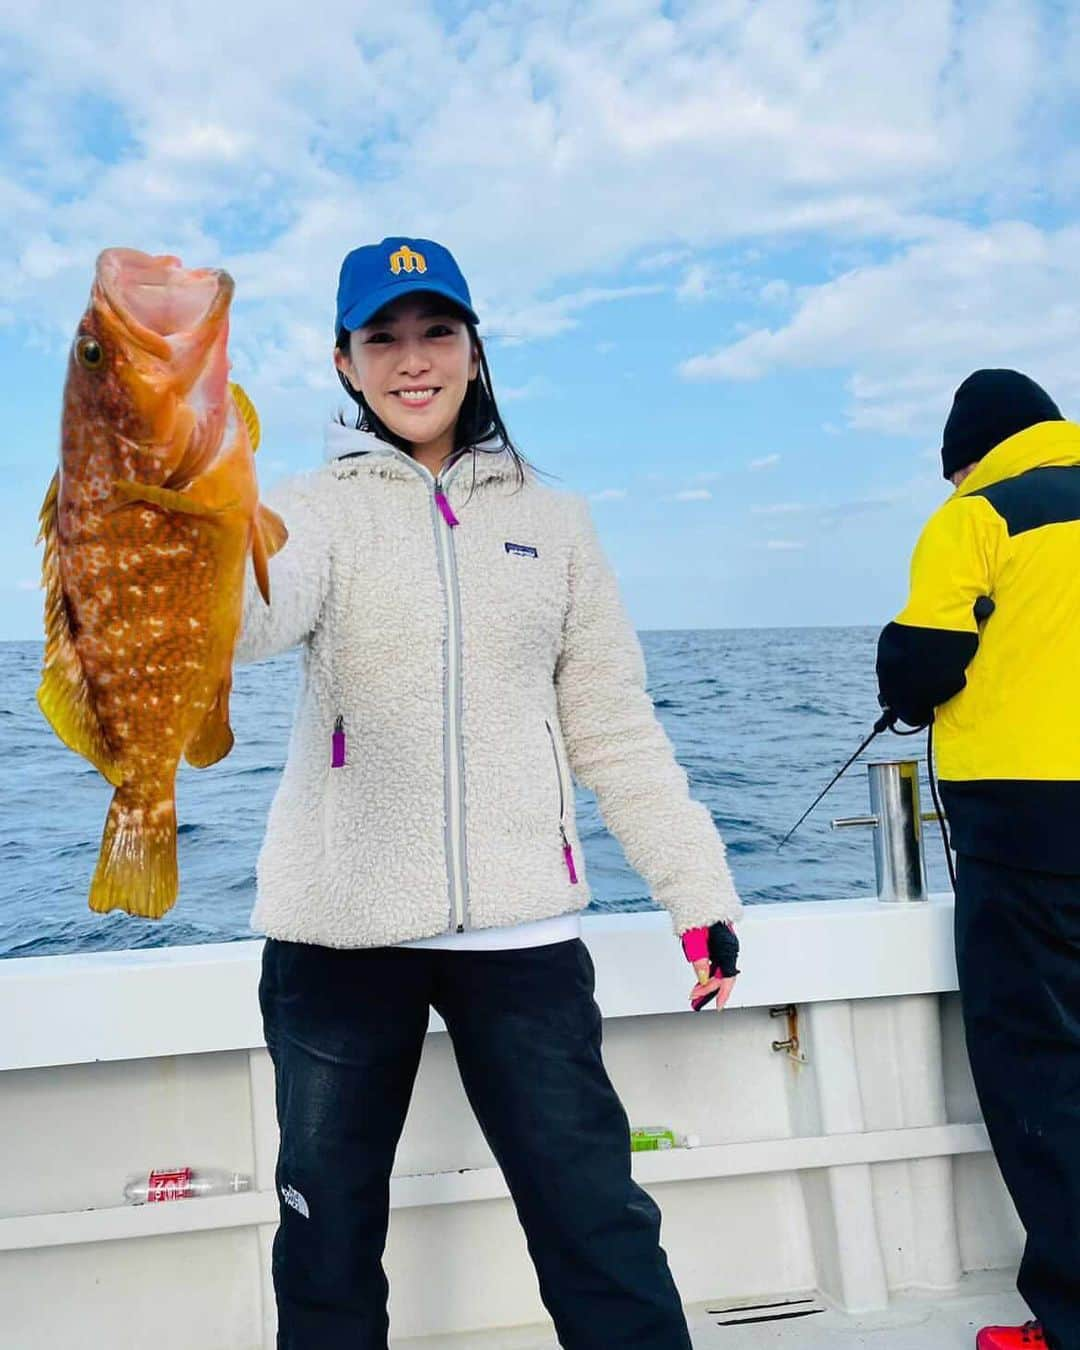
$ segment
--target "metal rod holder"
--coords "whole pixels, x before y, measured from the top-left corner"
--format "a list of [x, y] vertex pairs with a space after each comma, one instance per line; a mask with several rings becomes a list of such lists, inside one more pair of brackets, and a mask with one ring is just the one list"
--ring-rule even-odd
[[928, 897], [922, 827], [923, 821], [937, 819], [932, 813], [922, 814], [920, 807], [918, 760], [870, 762], [868, 767], [871, 815], [837, 819], [832, 822], [832, 828], [872, 827], [874, 831], [874, 851], [878, 898], [882, 902], [904, 902], [925, 901]]

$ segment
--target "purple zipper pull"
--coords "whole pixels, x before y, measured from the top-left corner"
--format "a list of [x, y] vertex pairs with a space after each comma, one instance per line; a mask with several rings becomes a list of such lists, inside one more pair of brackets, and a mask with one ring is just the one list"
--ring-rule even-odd
[[566, 835], [564, 827], [560, 826], [560, 831], [563, 841], [563, 854], [565, 863], [569, 874], [570, 884], [577, 885], [579, 881], [575, 865], [572, 847]]
[[435, 492], [435, 500], [446, 523], [452, 528], [458, 526], [459, 522], [451, 507], [449, 502], [442, 490], [437, 488]]
[[346, 740], [342, 715], [337, 716], [332, 737], [332, 751], [331, 768], [339, 768], [345, 765], [346, 759]]

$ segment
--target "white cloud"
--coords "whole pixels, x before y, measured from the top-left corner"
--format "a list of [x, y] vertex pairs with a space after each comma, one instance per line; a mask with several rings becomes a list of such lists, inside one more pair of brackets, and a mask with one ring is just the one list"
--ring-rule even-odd
[[676, 291], [677, 299], [686, 302], [699, 302], [709, 298], [714, 289], [714, 271], [708, 264], [696, 263], [687, 268], [681, 282]]
[[752, 514], [769, 516], [799, 514], [810, 509], [807, 505], [800, 503], [775, 503], [775, 504], [751, 506]]
[[15, 584], [14, 589], [21, 592], [29, 592], [39, 590], [41, 581], [27, 578], [25, 579], [19, 579]]
[[805, 542], [801, 541], [773, 539], [766, 542], [766, 548], [771, 551], [800, 551], [806, 547]]
[[790, 322], [776, 329], [758, 329], [729, 345], [686, 362], [681, 369], [686, 378], [752, 380], [777, 370], [816, 368], [848, 370], [849, 422], [857, 428], [902, 433], [940, 429], [956, 386], [972, 369], [982, 366], [1017, 366], [1047, 386], [1057, 399], [1080, 398], [1080, 371], [1074, 358], [1080, 336], [1080, 227], [1045, 230], [1021, 221], [1006, 221], [980, 229], [958, 224], [939, 227], [931, 238], [915, 243], [881, 263], [855, 268], [824, 284], [804, 290]]
[[549, 300], [535, 301], [504, 309], [493, 303], [484, 308], [484, 333], [507, 345], [556, 336], [577, 326], [579, 314], [596, 305], [661, 292], [664, 288], [655, 284], [605, 288], [590, 287]]
[[589, 494], [589, 500], [596, 502], [623, 500], [627, 498], [629, 492], [624, 488], [610, 488], [597, 491]]
[[148, 140], [148, 151], [165, 159], [196, 162], [204, 166], [213, 161], [233, 163], [252, 150], [252, 138], [246, 133], [238, 134], [221, 125], [189, 121], [183, 125], [159, 129], [153, 139]]
[[672, 501], [684, 503], [691, 502], [707, 501], [712, 499], [712, 493], [707, 489], [685, 489], [669, 496], [667, 499]]
[[769, 455], [751, 460], [747, 466], [750, 471], [757, 472], [774, 467], [781, 461], [781, 454], [774, 453]]
[[[750, 7], [684, 0], [674, 21], [664, 0], [598, 0], [446, 9], [430, 0], [325, 0], [298, 24], [294, 5], [271, 0], [257, 8], [195, 0], [182, 11], [126, 0], [56, 18], [41, 0], [5, 10], [7, 113], [0, 167], [0, 316], [56, 343], [69, 333], [84, 302], [96, 251], [116, 243], [179, 253], [191, 265], [226, 264], [238, 279], [235, 338], [266, 387], [327, 390], [329, 311], [340, 257], [357, 242], [398, 231], [432, 235], [450, 242], [475, 286], [486, 331], [525, 341], [565, 334], [591, 306], [644, 293], [619, 281], [628, 266], [644, 275], [691, 266], [682, 280], [686, 298], [705, 293], [711, 281], [690, 262], [705, 250], [749, 240], [855, 239], [887, 244], [934, 241], [937, 217], [971, 205], [1029, 204], [1032, 189], [1067, 199], [1080, 177], [1070, 138], [1042, 134], [1075, 76], [1080, 39], [1054, 29], [1031, 0], [992, 4], [959, 22], [945, 0], [907, 6], [872, 4], [837, 9], [823, 0], [762, 0]], [[748, 378], [797, 355], [798, 334], [757, 332], [712, 354], [701, 374]], [[760, 295], [770, 305], [786, 299], [777, 278]], [[854, 397], [872, 416], [882, 400]], [[198, 109], [192, 101], [192, 71], [200, 74]]]
[[637, 266], [641, 271], [649, 271], [670, 270], [687, 261], [692, 255], [692, 250], [686, 248], [661, 250], [638, 259]]
[[759, 293], [760, 300], [767, 305], [781, 305], [787, 303], [792, 293], [792, 288], [789, 282], [780, 278], [775, 278], [761, 286]]

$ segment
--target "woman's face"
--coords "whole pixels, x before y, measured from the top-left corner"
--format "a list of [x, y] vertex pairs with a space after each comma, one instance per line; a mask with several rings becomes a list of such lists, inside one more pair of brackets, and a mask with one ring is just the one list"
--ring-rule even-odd
[[447, 438], [447, 453], [452, 447], [454, 429], [469, 381], [478, 376], [479, 360], [465, 322], [438, 294], [418, 292], [387, 305], [367, 324], [351, 333], [349, 353], [335, 349], [335, 363], [377, 416], [392, 431], [418, 448]]

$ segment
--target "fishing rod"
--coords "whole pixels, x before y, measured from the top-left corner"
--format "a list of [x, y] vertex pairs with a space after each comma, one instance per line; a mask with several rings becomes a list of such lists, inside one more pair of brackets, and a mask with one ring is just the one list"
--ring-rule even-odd
[[797, 830], [838, 781], [876, 737], [892, 727], [897, 719], [895, 714], [887, 708], [879, 718], [870, 734], [838, 771], [829, 783], [779, 843], [777, 849], [778, 853]]
[[[934, 768], [933, 743], [933, 713], [927, 722], [907, 731], [898, 731], [895, 725], [900, 718], [892, 709], [885, 707], [869, 735], [841, 768], [777, 846], [778, 853], [820, 802], [877, 736], [890, 729], [898, 736], [912, 736], [927, 730], [927, 766], [933, 803], [942, 835], [949, 877], [955, 893], [956, 876], [948, 827], [940, 797]], [[980, 627], [995, 613], [995, 604], [992, 597], [985, 595], [977, 598], [973, 607], [974, 618]]]
[[955, 893], [956, 887], [956, 877], [949, 834], [943, 808], [939, 796], [933, 764], [933, 722], [905, 731], [897, 730], [898, 715], [887, 707], [875, 724], [871, 732], [835, 775], [777, 846], [778, 853], [806, 819], [869, 745], [886, 730], [892, 730], [897, 736], [910, 736], [919, 734], [925, 729], [928, 735], [927, 744], [927, 765], [933, 802], [942, 836], [950, 881]]

